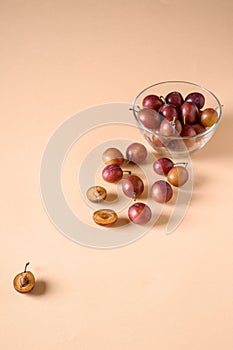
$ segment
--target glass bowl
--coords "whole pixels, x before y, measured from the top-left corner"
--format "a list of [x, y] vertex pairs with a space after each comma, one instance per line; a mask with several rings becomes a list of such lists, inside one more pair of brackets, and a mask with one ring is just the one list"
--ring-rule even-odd
[[[157, 83], [145, 88], [137, 95], [133, 103], [132, 110], [135, 119], [146, 140], [153, 148], [156, 151], [161, 155], [177, 157], [183, 157], [188, 154], [188, 155], [204, 147], [214, 134], [221, 119], [222, 115], [222, 106], [219, 100], [211, 91], [206, 88], [194, 83], [183, 81], [166, 81]], [[177, 135], [167, 136], [163, 135], [159, 132], [159, 128], [155, 129], [150, 129], [144, 126], [138, 117], [139, 110], [143, 108], [142, 103], [143, 99], [148, 95], [156, 95], [162, 98], [163, 102], [167, 94], [173, 91], [177, 91], [180, 92], [184, 99], [189, 93], [196, 92], [201, 93], [205, 98], [205, 103], [202, 109], [211, 108], [215, 109], [218, 115], [218, 119], [214, 124], [203, 131], [193, 136], [182, 136]], [[161, 120], [165, 118], [161, 116]], [[194, 123], [198, 123], [198, 121]]]

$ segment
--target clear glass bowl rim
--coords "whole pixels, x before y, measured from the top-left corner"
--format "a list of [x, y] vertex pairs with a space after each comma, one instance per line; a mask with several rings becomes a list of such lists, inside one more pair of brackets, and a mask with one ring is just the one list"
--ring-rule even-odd
[[[159, 82], [151, 85], [147, 87], [140, 91], [138, 95], [135, 97], [132, 108], [134, 116], [137, 122], [141, 127], [143, 129], [153, 135], [161, 136], [162, 138], [167, 139], [165, 138], [172, 139], [194, 139], [198, 137], [204, 136], [210, 133], [216, 129], [222, 117], [222, 105], [216, 95], [208, 89], [198, 84], [186, 81], [178, 80], [169, 80], [167, 81]], [[215, 124], [213, 125], [203, 132], [196, 135], [190, 136], [170, 136], [162, 135], [158, 132], [155, 133], [150, 129], [144, 126], [138, 119], [136, 114], [137, 101], [143, 93], [152, 88], [159, 85], [169, 84], [167, 83], [174, 84], [186, 84], [192, 86], [197, 87], [202, 90], [211, 95], [216, 101], [218, 105], [219, 111], [219, 117]]]

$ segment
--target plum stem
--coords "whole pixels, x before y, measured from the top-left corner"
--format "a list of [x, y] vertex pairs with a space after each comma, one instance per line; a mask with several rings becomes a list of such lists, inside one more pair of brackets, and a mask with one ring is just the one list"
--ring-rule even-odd
[[130, 175], [132, 174], [132, 172], [128, 170], [123, 170], [123, 173], [126, 173]]
[[177, 118], [175, 117], [177, 116], [174, 116], [171, 121], [172, 122], [170, 122], [172, 126], [175, 126], [175, 122]]
[[186, 168], [188, 164], [188, 162], [178, 162], [173, 165], [184, 165]]
[[129, 108], [130, 111], [139, 112], [141, 110], [140, 106], [135, 106], [139, 109], [137, 110], [133, 108]]
[[175, 120], [176, 122], [176, 117], [173, 117], [173, 118], [170, 122], [172, 129], [172, 133], [175, 134], [176, 132], [176, 125]]
[[24, 269], [24, 273], [26, 273], [27, 267], [30, 263], [31, 262], [27, 262]]
[[165, 100], [164, 96], [160, 96], [160, 98], [164, 104], [166, 104], [166, 100]]

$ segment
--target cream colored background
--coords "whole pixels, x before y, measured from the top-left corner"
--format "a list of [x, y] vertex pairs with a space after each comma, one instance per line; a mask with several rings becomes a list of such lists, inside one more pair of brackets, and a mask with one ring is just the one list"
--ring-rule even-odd
[[[0, 5], [0, 64], [1, 166], [0, 307], [0, 348], [6, 350], [16, 349], [53, 350], [74, 349], [91, 350], [95, 349], [128, 350], [151, 349], [166, 350], [207, 350], [232, 349], [233, 302], [232, 253], [233, 240], [232, 221], [232, 138], [233, 122], [232, 73], [233, 51], [232, 41], [233, 29], [232, 20], [233, 4], [232, 0], [197, 0], [125, 1], [63, 0], [45, 1], [1, 0]], [[168, 79], [193, 81], [210, 88], [224, 104], [224, 117], [215, 136], [203, 150], [193, 156], [195, 175], [193, 198], [185, 219], [173, 235], [164, 235], [165, 220], [139, 241], [124, 248], [105, 251], [86, 248], [72, 242], [59, 233], [51, 223], [42, 206], [39, 187], [40, 163], [44, 148], [55, 129], [66, 119], [80, 110], [98, 104], [112, 102], [132, 102], [138, 91], [150, 84]], [[30, 267], [39, 282], [37, 289], [29, 295], [22, 295], [15, 292], [12, 286], [13, 276], [22, 270], [26, 261], [31, 261]]]

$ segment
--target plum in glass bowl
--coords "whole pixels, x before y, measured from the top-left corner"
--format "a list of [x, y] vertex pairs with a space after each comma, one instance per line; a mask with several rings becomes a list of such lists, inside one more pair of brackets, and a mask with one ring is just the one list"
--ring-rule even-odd
[[166, 81], [154, 84], [142, 90], [136, 97], [133, 103], [132, 110], [134, 116], [145, 138], [149, 143], [159, 154], [168, 156], [181, 157], [194, 152], [202, 148], [211, 139], [217, 128], [222, 116], [222, 106], [218, 98], [208, 89], [194, 83], [183, 81]]

